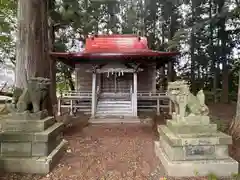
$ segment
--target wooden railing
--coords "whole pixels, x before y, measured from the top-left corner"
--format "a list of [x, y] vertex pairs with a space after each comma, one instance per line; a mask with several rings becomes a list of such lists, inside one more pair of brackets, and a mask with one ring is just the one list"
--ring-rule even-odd
[[[62, 115], [62, 108], [67, 108], [70, 115], [74, 115], [74, 111], [77, 111], [77, 109], [88, 111], [87, 108], [89, 107], [89, 112], [91, 108], [91, 102], [92, 92], [88, 92], [68, 91], [64, 91], [66, 92], [62, 92], [61, 96], [58, 99], [58, 115]], [[138, 103], [138, 111], [149, 111], [156, 110], [156, 112], [159, 116], [160, 114], [161, 109], [169, 109], [169, 113], [171, 114], [172, 110], [170, 101], [166, 93], [160, 92], [139, 92], [137, 93]], [[77, 103], [77, 101], [81, 101], [85, 100], [86, 101], [86, 105], [85, 106]], [[99, 97], [100, 92], [101, 91], [97, 90], [97, 97]], [[129, 91], [131, 98], [132, 100], [131, 92], [132, 91]], [[166, 104], [160, 103], [164, 101], [168, 103], [164, 103]]]

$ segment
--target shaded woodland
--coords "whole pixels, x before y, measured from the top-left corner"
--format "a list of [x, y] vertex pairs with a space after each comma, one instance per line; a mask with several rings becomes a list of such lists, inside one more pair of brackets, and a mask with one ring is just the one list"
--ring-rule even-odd
[[[216, 102], [220, 101], [226, 103], [233, 101], [237, 101], [240, 62], [239, 58], [240, 38], [240, 15], [239, 0], [171, 0], [167, 1], [159, 0], [153, 0], [149, 1], [143, 0], [128, 1], [128, 0], [113, 1], [65, 0], [60, 1], [54, 0], [46, 0], [39, 2], [32, 0], [26, 1], [2, 0], [0, 6], [0, 10], [2, 21], [0, 28], [1, 32], [0, 37], [0, 63], [15, 70], [16, 87], [24, 87], [25, 81], [25, 73], [21, 73], [26, 70], [27, 76], [32, 76], [36, 74], [40, 76], [50, 77], [56, 84], [52, 83], [52, 94], [53, 104], [56, 100], [55, 89], [61, 90], [68, 89], [74, 90], [74, 84], [73, 69], [63, 64], [52, 61], [49, 56], [48, 51], [75, 51], [79, 49], [77, 41], [82, 41], [84, 47], [84, 41], [89, 34], [106, 34], [111, 33], [118, 34], [138, 34], [143, 36], [147, 36], [150, 48], [155, 50], [168, 51], [180, 51], [182, 55], [163, 68], [157, 70], [158, 90], [169, 81], [177, 79], [185, 79], [190, 82], [192, 91], [195, 92], [202, 87], [210, 95], [212, 100]], [[7, 92], [11, 89], [6, 82], [1, 91]], [[32, 27], [30, 30], [28, 26]]]
[[[148, 37], [149, 47], [156, 50], [166, 51], [177, 50], [181, 52], [181, 56], [168, 66], [169, 77], [162, 78], [161, 74], [166, 71], [159, 69], [158, 78], [159, 85], [163, 83], [167, 80], [182, 78], [190, 81], [193, 92], [200, 88], [210, 91], [214, 94], [220, 94], [222, 102], [236, 101], [237, 97], [239, 64], [239, 41], [240, 37], [239, 0], [188, 0], [184, 1], [174, 0], [165, 1], [159, 0], [154, 0], [148, 1], [140, 0], [130, 1], [126, 0], [116, 1], [90, 1], [86, 0], [58, 1], [51, 0], [40, 3], [20, 0], [18, 2], [11, 0], [2, 0], [0, 6], [3, 22], [1, 23], [0, 50], [1, 63], [6, 63], [13, 68], [16, 67], [16, 74], [23, 71], [19, 64], [23, 61], [30, 61], [29, 74], [37, 71], [34, 67], [48, 63], [35, 64], [49, 58], [46, 49], [56, 51], [70, 51], [76, 49], [76, 39], [83, 41], [90, 34], [106, 33], [137, 34]], [[58, 89], [74, 89], [74, 85], [72, 76], [73, 70], [58, 62], [56, 70], [51, 66], [50, 71], [56, 71], [57, 85]], [[37, 29], [32, 29], [32, 34], [21, 29], [28, 23], [32, 24]], [[15, 46], [16, 38], [29, 38], [29, 42], [19, 41], [22, 43], [19, 48]], [[24, 82], [22, 82], [21, 77], [16, 75], [16, 86], [23, 86]], [[32, 39], [39, 40], [38, 47], [32, 45]], [[46, 32], [40, 32], [38, 28], [44, 24]], [[50, 39], [45, 45], [44, 36], [50, 35]], [[23, 50], [28, 57], [21, 56]], [[44, 19], [40, 18], [39, 14], [43, 14]], [[41, 72], [45, 75], [49, 73], [50, 72]], [[29, 45], [23, 47], [24, 43]], [[27, 16], [32, 18], [22, 18]], [[19, 27], [19, 31], [15, 30]]]
[[[157, 69], [157, 89], [162, 91], [169, 81], [184, 79], [190, 82], [193, 94], [200, 89], [204, 89], [208, 99], [214, 103], [215, 111], [225, 111], [229, 107], [236, 103], [236, 115], [231, 124], [222, 128], [222, 121], [217, 121], [220, 130], [227, 132], [233, 136], [234, 144], [230, 153], [235, 159], [240, 160], [240, 91], [240, 0], [118, 0], [38, 0], [0, 0], [0, 67], [15, 70], [15, 84], [11, 85], [0, 76], [3, 83], [0, 87], [0, 95], [12, 96], [13, 86], [23, 89], [26, 85], [26, 77], [39, 76], [50, 78], [52, 82], [50, 90], [51, 95], [48, 100], [48, 109], [51, 114], [52, 105], [56, 104], [56, 91], [67, 90], [74, 90], [74, 69], [54, 60], [49, 56], [49, 52], [77, 51], [84, 47], [84, 41], [89, 34], [136, 34], [147, 37], [150, 49], [162, 51], [178, 51], [182, 54], [165, 66]], [[226, 104], [218, 107], [218, 102]], [[79, 41], [83, 42], [82, 47], [79, 46]]]

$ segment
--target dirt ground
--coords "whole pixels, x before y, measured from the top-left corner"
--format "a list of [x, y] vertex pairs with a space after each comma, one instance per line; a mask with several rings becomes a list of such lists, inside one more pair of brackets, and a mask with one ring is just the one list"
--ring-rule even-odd
[[[155, 118], [155, 123], [153, 127], [145, 125], [125, 125], [121, 124], [117, 125], [94, 125], [88, 126], [82, 129], [81, 125], [76, 125], [68, 129], [65, 133], [65, 138], [70, 143], [67, 151], [60, 161], [56, 168], [49, 174], [45, 176], [19, 174], [13, 173], [2, 173], [0, 176], [0, 180], [161, 180], [164, 176], [164, 171], [154, 153], [153, 147], [153, 143], [156, 138], [156, 125], [164, 123], [163, 118]], [[235, 109], [234, 105], [210, 105], [211, 114], [225, 120], [232, 119]], [[199, 178], [193, 177], [191, 178], [180, 178], [177, 180], [185, 180], [187, 179], [198, 180], [209, 179], [206, 177]], [[168, 177], [167, 180], [175, 178]]]

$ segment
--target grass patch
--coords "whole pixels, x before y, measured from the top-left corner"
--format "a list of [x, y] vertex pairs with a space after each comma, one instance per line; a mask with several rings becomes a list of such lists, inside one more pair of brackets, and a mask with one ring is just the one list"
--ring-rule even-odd
[[224, 120], [223, 120], [220, 118], [216, 116], [211, 116], [211, 122], [215, 124], [217, 124], [217, 130], [225, 133], [228, 133], [229, 123], [228, 121]]

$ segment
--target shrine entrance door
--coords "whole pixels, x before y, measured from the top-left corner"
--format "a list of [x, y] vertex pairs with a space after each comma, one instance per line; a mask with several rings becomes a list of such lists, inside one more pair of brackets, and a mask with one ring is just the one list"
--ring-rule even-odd
[[101, 79], [100, 88], [102, 93], [106, 95], [122, 96], [126, 95], [130, 95], [132, 84], [133, 74], [131, 73], [125, 73], [122, 75], [117, 75], [116, 73], [110, 74], [112, 73], [103, 73], [99, 75], [101, 75]]

